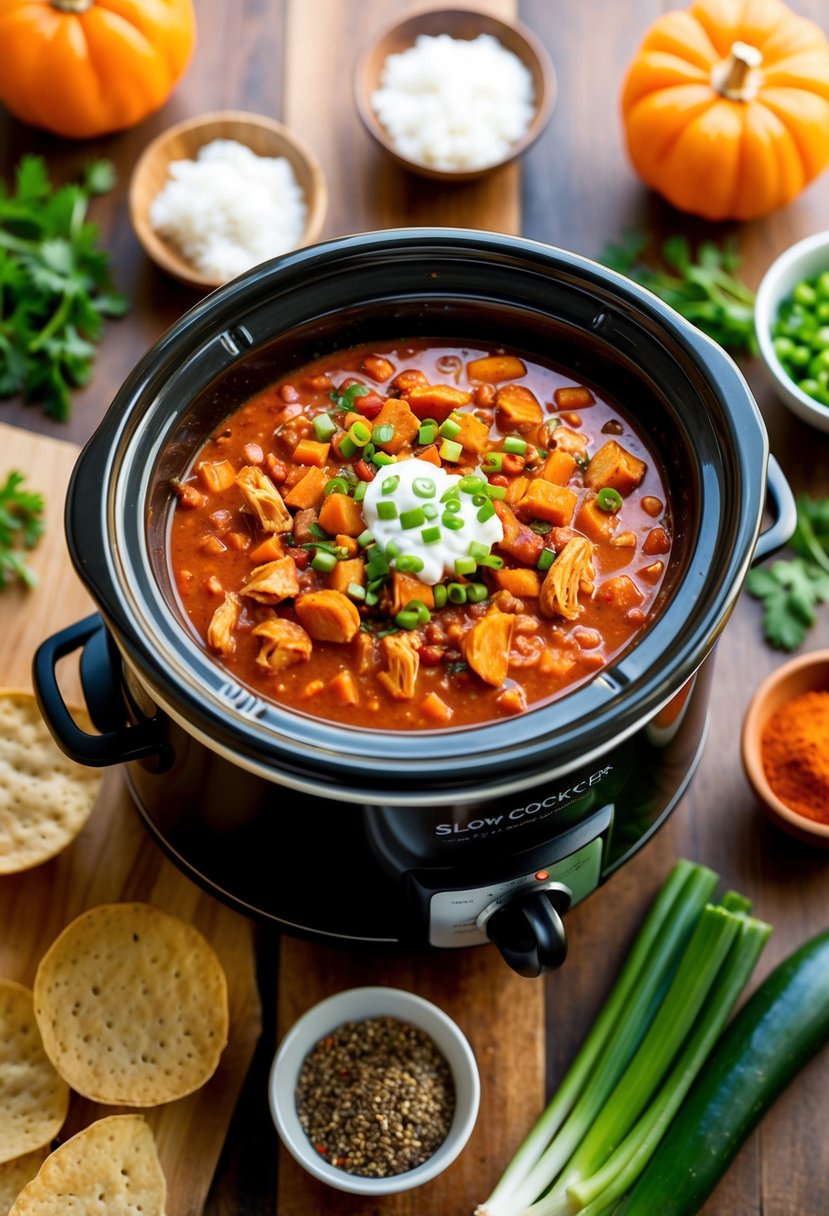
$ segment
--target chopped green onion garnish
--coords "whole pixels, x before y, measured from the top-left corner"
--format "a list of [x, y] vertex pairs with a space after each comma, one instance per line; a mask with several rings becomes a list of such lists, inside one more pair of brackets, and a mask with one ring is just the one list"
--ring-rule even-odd
[[332, 553], [318, 549], [310, 564], [314, 570], [327, 573], [332, 571], [335, 567], [337, 563], [337, 557]]
[[442, 438], [452, 440], [461, 432], [461, 426], [451, 418], [447, 418], [439, 428], [439, 433]]
[[480, 507], [489, 500], [489, 496], [482, 493], [477, 493], [472, 496], [472, 502], [474, 506]]
[[347, 588], [347, 595], [353, 600], [364, 601], [366, 597], [366, 592], [363, 586], [354, 582], [350, 582]]
[[484, 505], [480, 507], [477, 513], [477, 518], [479, 522], [485, 522], [496, 514], [491, 502], [487, 501]]
[[365, 596], [365, 602], [366, 606], [371, 607], [375, 606], [378, 602], [379, 596], [377, 592], [373, 590], [367, 590]]
[[456, 463], [460, 460], [462, 453], [462, 445], [455, 441], [448, 439], [444, 439], [440, 447], [439, 452], [442, 459], [452, 463]]
[[460, 493], [457, 486], [457, 482], [451, 486], [446, 490], [445, 490], [440, 499], [441, 502], [448, 502], [452, 500], [460, 501]]
[[553, 550], [546, 548], [540, 554], [536, 564], [538, 570], [543, 572], [549, 570], [555, 559], [555, 554]]
[[468, 475], [460, 478], [458, 484], [458, 488], [463, 492], [470, 494], [477, 494], [482, 492], [486, 484], [482, 478], [472, 475]]
[[435, 604], [436, 609], [442, 609], [445, 605], [447, 601], [447, 590], [446, 586], [442, 584], [438, 584], [433, 589]]
[[358, 544], [361, 548], [365, 548], [374, 541], [373, 535], [369, 529], [365, 529], [356, 539]]
[[421, 532], [421, 538], [424, 544], [430, 544], [439, 542], [441, 538], [441, 529], [437, 526], [432, 526], [424, 529]]
[[467, 597], [467, 601], [474, 603], [480, 602], [487, 598], [489, 593], [487, 587], [481, 583], [471, 583], [466, 587]]
[[394, 429], [393, 425], [386, 423], [374, 427], [371, 436], [372, 442], [376, 445], [381, 446], [390, 442], [394, 437]]
[[449, 514], [459, 514], [462, 509], [459, 499], [452, 499], [447, 501], [444, 508]]
[[456, 604], [461, 604], [467, 602], [467, 587], [462, 584], [452, 582], [448, 584], [447, 592], [449, 601]]
[[423, 504], [422, 509], [427, 520], [433, 520], [437, 518], [439, 514], [438, 508], [432, 503], [428, 502]]
[[409, 611], [404, 609], [395, 615], [394, 620], [399, 627], [408, 631], [414, 630], [420, 623], [417, 613], [413, 611]]
[[380, 467], [384, 467], [397, 462], [397, 457], [383, 452], [378, 451], [374, 453], [373, 459], [373, 463]]
[[347, 494], [349, 489], [348, 483], [344, 478], [336, 477], [329, 480], [324, 487], [324, 494], [326, 497], [333, 493]]
[[312, 522], [309, 526], [308, 530], [313, 537], [322, 540], [328, 540], [328, 535], [317, 522]]
[[527, 442], [523, 439], [517, 437], [511, 436], [504, 440], [503, 448], [506, 453], [522, 455], [527, 451]]
[[438, 432], [437, 424], [432, 421], [427, 421], [420, 425], [418, 436], [418, 442], [423, 445], [433, 444], [436, 439]]
[[401, 551], [398, 545], [394, 541], [390, 541], [385, 548], [385, 553], [388, 560], [391, 561], [400, 556]]
[[403, 529], [410, 529], [421, 526], [425, 521], [425, 515], [421, 508], [417, 507], [400, 513], [400, 522]]
[[458, 531], [464, 528], [465, 524], [462, 516], [445, 513], [442, 517], [442, 525], [452, 531]]
[[349, 434], [345, 433], [337, 445], [338, 454], [345, 459], [350, 459], [355, 455], [358, 450], [358, 445], [354, 443]]
[[477, 563], [474, 557], [466, 556], [468, 557], [460, 557], [455, 560], [454, 565], [455, 573], [462, 576], [474, 573], [477, 567]]
[[377, 513], [379, 518], [383, 520], [389, 520], [397, 518], [398, 512], [396, 504], [392, 501], [386, 501], [382, 500], [377, 503]]
[[375, 545], [372, 549], [370, 553], [366, 568], [366, 573], [370, 583], [375, 580], [384, 578], [389, 572], [389, 564], [381, 549]]
[[368, 484], [368, 483], [359, 480], [353, 490], [353, 499], [358, 502], [362, 502], [364, 500]]
[[397, 558], [395, 568], [402, 573], [416, 573], [421, 571], [424, 566], [423, 560], [415, 555], [405, 554]]
[[506, 487], [496, 485], [488, 484], [485, 492], [491, 500], [503, 500], [506, 496]]
[[484, 557], [489, 555], [490, 551], [490, 546], [478, 541], [472, 541], [469, 546], [468, 552], [469, 556], [479, 561]]
[[337, 426], [329, 415], [324, 413], [316, 416], [313, 420], [313, 426], [317, 440], [324, 442], [328, 441], [337, 430]]
[[492, 451], [487, 453], [482, 467], [485, 472], [501, 472], [503, 465], [503, 453]]
[[431, 614], [425, 603], [418, 599], [414, 599], [405, 605], [404, 611], [412, 611], [416, 613], [419, 619], [420, 623], [428, 623], [431, 618]]
[[347, 435], [358, 447], [363, 447], [370, 442], [372, 435], [371, 429], [365, 422], [357, 420], [349, 428]]
[[398, 487], [400, 479], [398, 475], [393, 475], [384, 479], [381, 484], [381, 490], [384, 495], [392, 494]]
[[343, 546], [336, 546], [334, 549], [334, 554], [338, 560], [344, 560], [349, 557], [349, 550]]
[[431, 478], [425, 477], [416, 477], [412, 483], [412, 490], [417, 497], [424, 498], [431, 498], [435, 496], [436, 490], [435, 482]]
[[364, 446], [362, 453], [364, 459], [368, 461], [372, 459], [375, 453], [375, 446], [373, 443], [369, 443]]
[[616, 512], [622, 507], [622, 496], [615, 488], [609, 487], [603, 487], [598, 492], [596, 498], [597, 506], [602, 510], [606, 512]]
[[504, 560], [501, 556], [494, 554], [488, 554], [487, 556], [480, 558], [478, 564], [482, 567], [497, 570], [502, 569], [504, 565]]

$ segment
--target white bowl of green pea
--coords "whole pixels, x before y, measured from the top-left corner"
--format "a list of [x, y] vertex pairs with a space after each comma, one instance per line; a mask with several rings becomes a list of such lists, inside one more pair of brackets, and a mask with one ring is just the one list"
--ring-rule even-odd
[[759, 286], [755, 304], [755, 327], [760, 354], [781, 399], [802, 420], [829, 433], [829, 230], [805, 238], [787, 249], [768, 268]]

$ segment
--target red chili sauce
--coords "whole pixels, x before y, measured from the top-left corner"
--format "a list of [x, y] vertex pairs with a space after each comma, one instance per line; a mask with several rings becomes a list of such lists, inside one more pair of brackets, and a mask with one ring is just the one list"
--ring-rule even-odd
[[[171, 527], [170, 560], [184, 612], [205, 648], [234, 678], [267, 699], [319, 718], [383, 731], [444, 729], [503, 719], [557, 698], [586, 681], [629, 646], [656, 606], [671, 550], [670, 510], [658, 462], [617, 407], [553, 369], [506, 350], [419, 340], [349, 348], [297, 369], [248, 401], [201, 447], [186, 479], [174, 485], [177, 501]], [[463, 514], [473, 530], [477, 520], [500, 525], [502, 540], [476, 545], [434, 585], [418, 579], [418, 558], [404, 552], [406, 537], [456, 534]], [[367, 528], [368, 493], [396, 501], [400, 463], [414, 457], [424, 463], [414, 491], [427, 496], [400, 512], [402, 543], [384, 549]], [[429, 468], [441, 486], [450, 478], [450, 491], [438, 495]]]

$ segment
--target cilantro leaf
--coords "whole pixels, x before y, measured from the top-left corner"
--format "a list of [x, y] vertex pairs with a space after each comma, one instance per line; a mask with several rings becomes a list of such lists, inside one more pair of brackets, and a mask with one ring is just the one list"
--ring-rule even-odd
[[0, 589], [15, 580], [19, 580], [29, 587], [36, 585], [37, 580], [33, 571], [28, 567], [23, 550], [33, 549], [44, 532], [44, 501], [41, 494], [23, 488], [24, 477], [18, 470], [9, 471], [4, 484], [0, 488]]
[[814, 499], [802, 494], [797, 501], [797, 525], [788, 546], [797, 556], [750, 571], [746, 582], [747, 593], [763, 602], [763, 632], [769, 644], [776, 648], [791, 651], [801, 645], [816, 619], [816, 607], [829, 601], [829, 499]]
[[647, 237], [627, 229], [621, 242], [607, 244], [597, 260], [632, 279], [658, 296], [723, 347], [752, 354], [757, 354], [754, 324], [754, 293], [736, 274], [740, 261], [735, 242], [727, 241], [721, 247], [712, 241], [701, 242], [695, 257], [688, 239], [680, 233], [667, 238], [662, 245], [659, 259], [646, 259]]
[[52, 188], [43, 157], [24, 155], [17, 166], [13, 195], [0, 181], [0, 398], [21, 394], [29, 401], [41, 401], [46, 414], [58, 419], [68, 419], [71, 408], [71, 390], [89, 381], [94, 363], [95, 347], [103, 333], [103, 318], [122, 316], [128, 302], [112, 290], [109, 252], [100, 247], [98, 227], [85, 219], [91, 197], [112, 188], [115, 182], [114, 168], [108, 160], [88, 164], [81, 183]]
[[358, 383], [354, 383], [341, 391], [336, 389], [329, 391], [329, 397], [336, 405], [338, 409], [349, 411], [354, 408], [354, 403], [356, 398], [368, 395], [369, 391], [368, 386]]

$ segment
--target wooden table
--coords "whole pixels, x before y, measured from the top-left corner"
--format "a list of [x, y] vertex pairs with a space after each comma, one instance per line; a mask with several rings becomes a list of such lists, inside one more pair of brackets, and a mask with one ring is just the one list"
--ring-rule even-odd
[[[72, 420], [53, 424], [34, 406], [0, 402], [0, 419], [82, 443], [93, 431], [116, 389], [141, 354], [196, 299], [147, 263], [131, 232], [124, 201], [131, 164], [152, 136], [178, 119], [212, 109], [245, 108], [275, 115], [295, 126], [315, 146], [327, 176], [331, 198], [326, 236], [395, 225], [441, 223], [501, 227], [591, 256], [630, 226], [659, 236], [682, 230], [694, 238], [738, 236], [746, 280], [754, 286], [776, 253], [796, 239], [825, 227], [829, 213], [829, 173], [784, 211], [748, 225], [708, 225], [672, 211], [641, 185], [625, 159], [618, 113], [619, 82], [645, 28], [665, 6], [654, 0], [557, 0], [519, 0], [519, 15], [546, 43], [558, 69], [559, 99], [550, 127], [518, 168], [508, 169], [485, 184], [446, 188], [401, 174], [376, 152], [358, 124], [349, 93], [355, 55], [374, 31], [412, 6], [403, 0], [198, 0], [199, 48], [185, 81], [162, 112], [131, 132], [81, 145], [67, 144], [0, 116], [0, 170], [7, 176], [24, 150], [44, 153], [58, 181], [68, 177], [92, 155], [108, 155], [120, 169], [118, 189], [95, 203], [94, 215], [113, 254], [118, 284], [134, 302], [129, 318], [108, 328], [91, 386], [75, 395]], [[692, 788], [658, 837], [606, 887], [567, 917], [572, 952], [564, 969], [546, 980], [546, 1088], [554, 1087], [599, 1007], [649, 899], [677, 855], [712, 865], [728, 883], [746, 892], [776, 929], [755, 976], [755, 984], [784, 955], [829, 923], [826, 900], [829, 860], [781, 836], [760, 817], [740, 767], [738, 733], [748, 697], [761, 678], [783, 660], [762, 642], [759, 606], [743, 595], [718, 647], [709, 740]], [[794, 1083], [763, 1122], [703, 1211], [709, 1216], [816, 1216], [829, 1211], [829, 1145], [825, 1131], [829, 1102], [829, 1057], [826, 1052]], [[264, 1080], [276, 1037], [276, 977], [280, 942], [273, 933], [259, 934], [259, 979], [266, 1014], [263, 1035], [235, 1117], [206, 1210], [209, 1216], [264, 1216], [278, 1211], [275, 1139], [264, 1099]], [[796, 491], [829, 494], [829, 440], [792, 417], [773, 397], [757, 364], [742, 364], [768, 425], [773, 450]], [[804, 648], [829, 646], [829, 615], [825, 609]], [[797, 10], [828, 26], [825, 0], [798, 0]], [[470, 1193], [463, 1207], [434, 1216], [461, 1216], [483, 1195]], [[514, 12], [512, 0], [488, 0], [494, 11]]]

